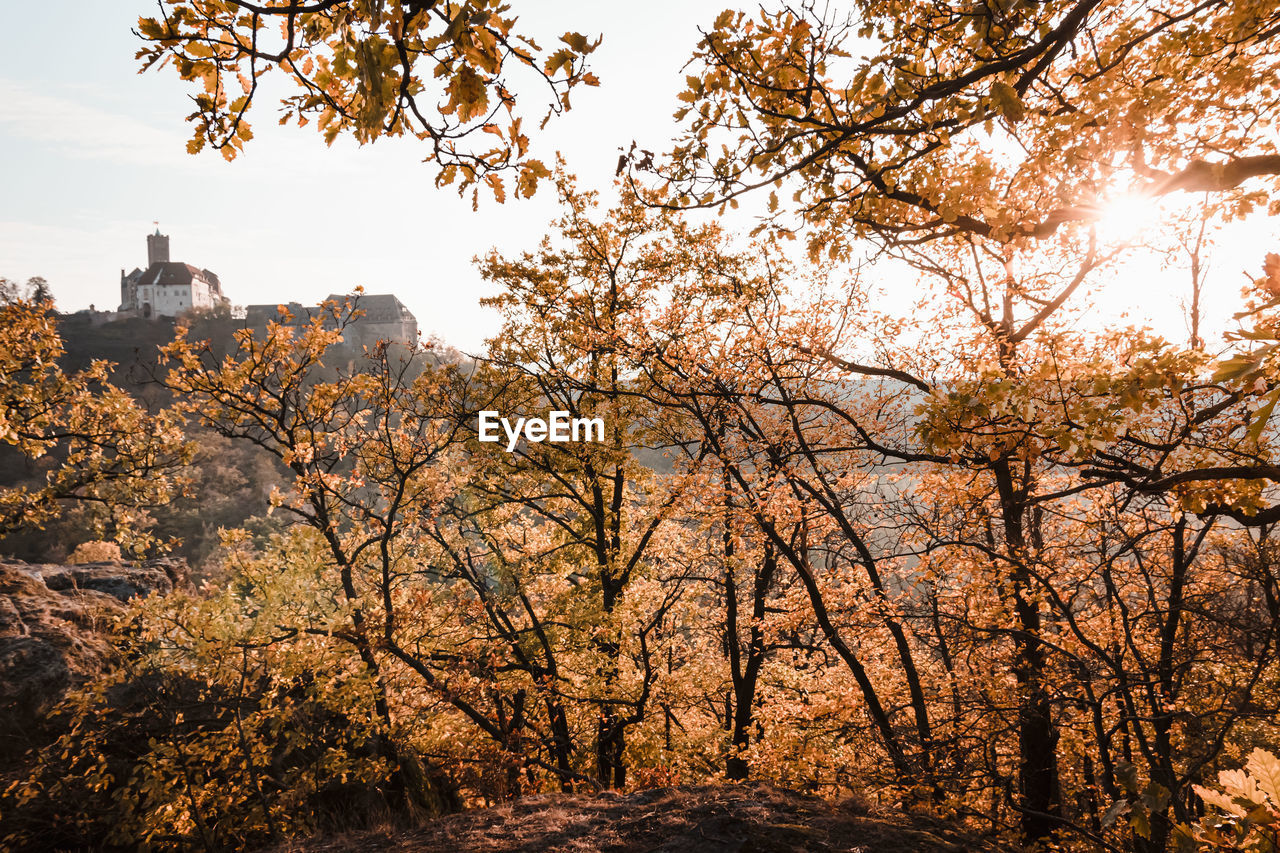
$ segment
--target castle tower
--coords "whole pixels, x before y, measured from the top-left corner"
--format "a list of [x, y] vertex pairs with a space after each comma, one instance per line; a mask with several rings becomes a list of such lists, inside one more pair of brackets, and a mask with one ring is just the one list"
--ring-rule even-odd
[[147, 236], [148, 260], [148, 267], [160, 262], [167, 262], [170, 260], [169, 251], [169, 236], [160, 234], [158, 227], [155, 233]]

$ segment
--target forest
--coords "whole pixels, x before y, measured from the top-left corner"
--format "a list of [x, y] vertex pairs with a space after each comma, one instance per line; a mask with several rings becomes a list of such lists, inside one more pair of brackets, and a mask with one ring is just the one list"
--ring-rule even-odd
[[[315, 127], [327, 140], [413, 137], [438, 186], [485, 208], [548, 193], [559, 205], [538, 246], [477, 258], [502, 328], [474, 358], [430, 344], [337, 354], [360, 300], [330, 304], [308, 325], [211, 332], [223, 319], [189, 316], [131, 372], [98, 358], [72, 365], [48, 294], [6, 282], [0, 312], [0, 439], [25, 474], [0, 489], [0, 550], [36, 548], [50, 532], [108, 560], [187, 555], [194, 579], [129, 603], [110, 628], [114, 664], [74, 688], [6, 760], [0, 793], [0, 845], [17, 849], [259, 850], [378, 818], [407, 823], [540, 795], [752, 784], [943, 820], [993, 851], [1272, 851], [1280, 849], [1280, 473], [1276, 409], [1280, 394], [1280, 6], [1270, 0], [943, 0], [764, 3], [706, 21], [677, 104], [678, 137], [624, 144], [611, 189], [587, 189], [570, 162], [536, 159], [530, 135], [568, 110], [579, 87], [610, 85], [589, 70], [600, 35], [571, 32], [543, 47], [528, 36], [539, 6], [520, 0], [166, 0], [138, 25], [140, 66], [187, 80], [195, 106], [190, 152], [238, 157], [258, 116]], [[605, 424], [601, 441], [481, 441], [479, 413], [541, 418], [554, 411]], [[1178, 336], [1095, 310], [1110, 294], [1135, 292], [1179, 307]], [[1249, 256], [1213, 254], [1216, 234], [1244, 225], [1256, 236]], [[756, 210], [737, 231], [723, 213]]]

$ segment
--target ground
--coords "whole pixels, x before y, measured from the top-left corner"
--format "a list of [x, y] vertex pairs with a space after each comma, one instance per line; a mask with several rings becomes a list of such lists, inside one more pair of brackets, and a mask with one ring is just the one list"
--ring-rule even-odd
[[549, 795], [525, 798], [510, 804], [453, 815], [412, 830], [365, 832], [289, 843], [274, 853], [381, 851], [385, 853], [444, 851], [451, 853], [838, 853], [969, 853], [999, 849], [962, 836], [938, 821], [914, 815], [872, 813], [850, 804], [831, 804], [816, 798], [755, 785], [690, 788], [663, 788], [622, 795]]

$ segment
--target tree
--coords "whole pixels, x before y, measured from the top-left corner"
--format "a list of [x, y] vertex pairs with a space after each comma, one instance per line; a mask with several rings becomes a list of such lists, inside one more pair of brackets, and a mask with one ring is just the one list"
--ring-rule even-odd
[[[984, 423], [984, 447], [955, 446], [977, 422], [950, 417], [965, 400], [993, 413], [987, 394], [1026, 380], [1063, 326], [1063, 308], [1124, 248], [1122, 240], [1095, 227], [1110, 199], [1129, 191], [1151, 201], [1179, 190], [1213, 192], [1212, 215], [1219, 220], [1244, 214], [1266, 198], [1241, 186], [1248, 179], [1280, 172], [1270, 127], [1275, 122], [1272, 100], [1256, 97], [1275, 73], [1276, 10], [1267, 4], [1163, 4], [1133, 10], [1126, 4], [1087, 1], [967, 8], [931, 3], [902, 6], [856, 4], [847, 17], [815, 6], [722, 14], [701, 42], [680, 115], [688, 125], [666, 165], [651, 166], [666, 180], [652, 198], [673, 206], [721, 206], [754, 189], [771, 187], [772, 226], [789, 234], [785, 213], [795, 213], [813, 256], [847, 257], [852, 238], [863, 238], [941, 284], [941, 319], [969, 314], [973, 328], [953, 327], [961, 376], [977, 370], [981, 387], [964, 396], [893, 363], [873, 365], [806, 341], [808, 351], [837, 365], [846, 376], [889, 377], [950, 403], [933, 441], [910, 449], [863, 438], [868, 449], [902, 461], [959, 463], [958, 477], [983, 469], [998, 505], [987, 542], [972, 542], [1002, 569], [1015, 656], [1009, 663], [1018, 684], [1019, 775], [1017, 804], [1026, 836], [1043, 839], [1063, 823], [1063, 808], [1045, 620], [1036, 601], [1041, 583], [1031, 561], [1041, 535], [1041, 461], [1012, 439], [995, 421]], [[777, 199], [784, 188], [793, 190], [791, 207]], [[1242, 102], [1256, 122], [1239, 122]]]
[[[688, 127], [662, 174], [671, 180], [671, 203], [713, 205], [794, 179], [796, 211], [811, 226], [811, 245], [826, 252], [824, 241], [855, 233], [888, 245], [917, 245], [940, 239], [990, 238], [1001, 244], [1048, 238], [1064, 224], [1096, 220], [1112, 196], [1132, 190], [1153, 198], [1177, 191], [1228, 192], [1252, 177], [1280, 174], [1280, 159], [1265, 128], [1272, 106], [1265, 97], [1246, 100], [1260, 122], [1239, 122], [1239, 98], [1266, 90], [1277, 61], [1268, 46], [1276, 33], [1276, 10], [1266, 3], [1157, 3], [1135, 12], [1119, 1], [1063, 0], [1049, 3], [967, 8], [931, 3], [890, 6], [856, 2], [844, 13], [809, 4], [772, 11], [723, 13], [703, 36], [680, 114]], [[1239, 213], [1265, 200], [1257, 191], [1233, 196], [1231, 210]]]
[[29, 294], [27, 300], [38, 305], [52, 305], [53, 301], [52, 293], [46, 280], [41, 277], [34, 277], [28, 280], [27, 286]]
[[[387, 667], [397, 662], [408, 666], [433, 689], [439, 681], [428, 657], [418, 657], [415, 644], [402, 645], [403, 608], [409, 607], [401, 574], [418, 541], [411, 521], [448, 498], [447, 480], [436, 480], [436, 470], [456, 440], [460, 426], [433, 402], [452, 374], [422, 369], [414, 351], [399, 359], [386, 345], [345, 367], [327, 368], [321, 360], [339, 343], [353, 315], [352, 306], [327, 303], [299, 331], [273, 321], [259, 338], [246, 328], [235, 333], [236, 347], [220, 360], [207, 343], [189, 340], [185, 327], [162, 353], [174, 367], [159, 378], [199, 423], [228, 438], [253, 443], [281, 461], [294, 475], [289, 491], [278, 495], [277, 505], [320, 538], [334, 587], [328, 592], [343, 604], [335, 613], [302, 606], [282, 628], [286, 638], [320, 633], [349, 648], [373, 688], [372, 701], [379, 730], [378, 755], [389, 764], [399, 803], [407, 808], [433, 803], [438, 795], [416, 771], [417, 756], [399, 738], [394, 725]], [[493, 724], [459, 695], [451, 703], [489, 731]]]
[[153, 544], [147, 508], [165, 503], [179, 488], [178, 469], [188, 461], [190, 453], [173, 412], [150, 413], [125, 392], [107, 381], [111, 365], [97, 360], [88, 369], [68, 374], [57, 363], [64, 350], [49, 303], [17, 301], [0, 306], [0, 439], [40, 469], [34, 482], [0, 489], [0, 535], [23, 529], [41, 529], [72, 505], [89, 510], [89, 521], [99, 538], [112, 534], [121, 545], [140, 550]]
[[[542, 554], [548, 533], [515, 497], [493, 501], [495, 461], [477, 452], [472, 421], [477, 406], [489, 406], [504, 386], [455, 365], [432, 366], [425, 352], [380, 346], [344, 361], [337, 348], [355, 307], [329, 304], [300, 330], [275, 322], [260, 337], [241, 329], [232, 352], [218, 359], [207, 344], [189, 340], [184, 330], [165, 353], [174, 366], [161, 379], [199, 423], [230, 439], [256, 444], [289, 468], [292, 480], [275, 504], [320, 543], [325, 574], [319, 601], [281, 602], [276, 642], [288, 643], [319, 636], [344, 649], [371, 686], [380, 757], [388, 764], [403, 807], [443, 796], [435, 787], [424, 790], [417, 757], [428, 749], [460, 775], [475, 767], [477, 752], [503, 771], [504, 781], [472, 781], [486, 797], [520, 789], [522, 775], [537, 783], [548, 775], [567, 788], [581, 780], [573, 743], [574, 711], [583, 704], [611, 707], [587, 681], [586, 698], [570, 686], [588, 673], [584, 634], [572, 626], [580, 617], [556, 547]], [[401, 726], [403, 719], [432, 719], [428, 726]], [[525, 476], [508, 472], [515, 489]]]
[[182, 79], [199, 85], [190, 119], [196, 128], [187, 150], [196, 154], [207, 142], [231, 160], [253, 136], [247, 117], [264, 79], [276, 71], [299, 91], [282, 97], [282, 124], [295, 117], [302, 126], [313, 121], [328, 143], [347, 132], [362, 144], [382, 138], [410, 135], [428, 144], [427, 159], [439, 165], [438, 184], [459, 183], [459, 192], [481, 181], [499, 202], [507, 191], [500, 173], [513, 171], [515, 195], [529, 197], [549, 170], [530, 155], [515, 87], [507, 81], [513, 70], [545, 86], [552, 100], [542, 121], [570, 106], [570, 91], [578, 85], [596, 85], [595, 77], [585, 70], [584, 60], [599, 44], [576, 32], [565, 33], [558, 49], [546, 52], [516, 28], [516, 18], [500, 0], [467, 0], [441, 3], [412, 0], [319, 0], [310, 3], [189, 0], [165, 0], [159, 17], [139, 19], [137, 34], [146, 42], [137, 54], [144, 68], [171, 63]]
[[[931, 781], [931, 726], [919, 669], [892, 599], [893, 593], [870, 543], [872, 521], [859, 504], [845, 505], [846, 495], [874, 485], [876, 476], [850, 471], [851, 450], [862, 444], [862, 437], [839, 434], [840, 423], [811, 410], [849, 405], [846, 384], [832, 378], [826, 365], [795, 354], [794, 339], [812, 341], [816, 330], [807, 311], [795, 314], [785, 306], [790, 269], [765, 245], [756, 249], [766, 260], [759, 267], [718, 257], [657, 322], [646, 323], [629, 343], [632, 368], [647, 376], [664, 408], [680, 414], [685, 431], [680, 440], [714, 455], [722, 470], [725, 514], [731, 512], [736, 498], [759, 541], [754, 544], [761, 561], [755, 580], [754, 607], [764, 611], [776, 559], [784, 560], [793, 572], [822, 639], [846, 668], [865, 706], [875, 740], [892, 769], [886, 782], [909, 788]], [[847, 631], [844, 594], [825, 591], [826, 581], [848, 590], [846, 567], [863, 572], [878, 607], [853, 618], [857, 627]], [[878, 641], [893, 649], [905, 682], [891, 686], [867, 665], [868, 650]], [[726, 641], [737, 644], [736, 604], [729, 601], [735, 582], [726, 578]], [[751, 680], [744, 669], [734, 674], [738, 714], [749, 713], [742, 701], [750, 695]], [[758, 635], [748, 643], [748, 660], [763, 653]], [[903, 725], [893, 708], [910, 706], [913, 720]], [[875, 410], [876, 401], [856, 400], [856, 411]], [[832, 305], [822, 302], [813, 312], [832, 311]]]
[[[704, 37], [683, 99], [687, 132], [666, 161], [643, 154], [611, 209], [557, 176], [562, 212], [536, 251], [481, 259], [504, 324], [476, 364], [441, 365], [421, 351], [338, 346], [357, 306], [328, 305], [306, 325], [240, 332], [225, 358], [186, 329], [166, 351], [173, 370], [162, 378], [204, 427], [267, 451], [291, 472], [274, 508], [291, 522], [266, 544], [232, 532], [224, 545], [237, 567], [211, 602], [177, 601], [140, 625], [151, 676], [180, 688], [190, 670], [218, 672], [217, 710], [199, 730], [159, 726], [185, 760], [242, 746], [217, 814], [278, 817], [316, 792], [290, 762], [265, 762], [298, 707], [332, 722], [335, 695], [351, 699], [354, 738], [313, 740], [408, 809], [529, 791], [752, 777], [928, 807], [1037, 847], [1154, 853], [1187, 838], [1227, 839], [1226, 817], [1201, 820], [1195, 785], [1254, 746], [1280, 738], [1280, 595], [1273, 524], [1280, 519], [1273, 410], [1280, 397], [1280, 257], [1268, 255], [1246, 294], [1235, 356], [1219, 363], [1197, 318], [1205, 280], [1199, 251], [1216, 227], [1269, 201], [1258, 188], [1277, 175], [1275, 3], [1054, 0], [1039, 4], [854, 3], [848, 18], [813, 5], [721, 15]], [[430, 139], [442, 181], [485, 182], [500, 198], [499, 169], [515, 168], [522, 195], [545, 172], [490, 110], [508, 106], [501, 67], [528, 63], [500, 10], [477, 4], [181, 4], [143, 26], [148, 60], [170, 57], [184, 77], [206, 82], [196, 122], [230, 152], [246, 139], [243, 120], [265, 61], [303, 88], [285, 107], [362, 141], [404, 132]], [[1124, 283], [1122, 262], [1139, 250], [1104, 214], [1118, 196], [1153, 206], [1188, 190], [1204, 195], [1192, 216], [1147, 235], [1145, 249], [1191, 280], [1190, 345], [1082, 321], [1089, 294]], [[599, 441], [482, 440], [479, 412], [517, 418], [556, 410], [605, 423]], [[674, 208], [731, 204], [755, 188], [772, 189], [769, 215], [754, 243], [738, 247], [717, 225], [693, 226]], [[843, 269], [865, 247], [927, 284], [905, 317], [878, 312], [867, 273]], [[148, 789], [180, 790], [189, 801], [214, 794], [149, 745], [140, 801], [162, 822]], [[591, 44], [574, 36], [536, 72], [554, 86], [574, 84]], [[425, 121], [413, 61], [437, 63], [443, 124]], [[1248, 806], [1216, 800], [1247, 831], [1271, 819]], [[452, 145], [475, 129], [500, 140], [490, 153]], [[249, 70], [240, 102], [222, 93], [237, 65]], [[811, 252], [789, 261], [777, 242], [800, 234]], [[254, 39], [282, 23], [283, 52]], [[1274, 769], [1259, 756], [1250, 771], [1256, 781]], [[663, 183], [637, 190], [648, 169]]]
[[[520, 506], [553, 529], [562, 530], [549, 549], [571, 565], [599, 601], [578, 616], [595, 624], [597, 730], [595, 776], [602, 786], [625, 787], [627, 730], [645, 721], [654, 681], [654, 642], [684, 586], [679, 570], [662, 577], [658, 569], [671, 540], [667, 534], [688, 483], [685, 478], [658, 476], [635, 457], [651, 438], [654, 409], [619, 357], [619, 342], [643, 319], [658, 290], [689, 275], [700, 236], [628, 199], [599, 217], [594, 194], [578, 192], [567, 175], [556, 177], [563, 213], [537, 252], [510, 259], [491, 253], [481, 267], [486, 278], [503, 286], [501, 295], [487, 301], [503, 310], [505, 325], [489, 346], [490, 383], [504, 391], [494, 399], [504, 412], [562, 411], [574, 418], [599, 419], [603, 433], [589, 441], [523, 443], [512, 453], [494, 453], [475, 488], [495, 503]], [[653, 603], [636, 636], [624, 637], [624, 601], [640, 581], [659, 581], [668, 593]], [[637, 687], [625, 692], [622, 683], [623, 655], [633, 655], [642, 679]]]
[[26, 282], [25, 286], [5, 278], [0, 278], [0, 304], [7, 305], [23, 302], [39, 305], [52, 304], [53, 296], [46, 280], [41, 277], [32, 277]]

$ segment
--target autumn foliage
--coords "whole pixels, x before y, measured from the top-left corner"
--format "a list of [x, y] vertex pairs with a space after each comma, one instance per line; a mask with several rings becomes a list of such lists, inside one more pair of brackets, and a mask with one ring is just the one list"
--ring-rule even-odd
[[153, 540], [148, 510], [166, 502], [180, 485], [178, 470], [189, 454], [178, 420], [170, 412], [150, 413], [130, 395], [108, 381], [108, 364], [97, 361], [86, 370], [68, 374], [57, 363], [64, 350], [56, 328], [56, 316], [49, 304], [21, 299], [0, 303], [0, 324], [4, 337], [0, 352], [0, 444], [22, 455], [42, 474], [29, 483], [0, 489], [0, 535], [22, 528], [40, 528], [61, 515], [70, 505], [89, 509], [86, 519], [96, 532], [108, 532], [126, 547], [146, 548]]
[[[537, 248], [477, 259], [503, 323], [480, 357], [452, 361], [428, 346], [343, 347], [360, 300], [327, 305], [309, 322], [238, 331], [228, 354], [181, 330], [154, 376], [176, 403], [153, 417], [101, 382], [103, 367], [66, 377], [45, 314], [26, 304], [4, 309], [8, 441], [35, 455], [64, 437], [70, 451], [44, 491], [4, 493], [1, 519], [38, 524], [59, 498], [135, 507], [153, 499], [178, 422], [262, 449], [290, 473], [272, 500], [276, 531], [224, 530], [217, 583], [138, 604], [120, 634], [127, 665], [67, 704], [68, 733], [5, 796], [17, 844], [46, 831], [50, 803], [75, 803], [79, 836], [167, 849], [247, 847], [380, 815], [419, 817], [536, 792], [626, 789], [745, 779], [937, 815], [999, 843], [1039, 850], [1275, 850], [1280, 696], [1280, 511], [1273, 411], [1280, 396], [1280, 258], [1259, 246], [1239, 301], [1205, 277], [1208, 239], [1231, 222], [1275, 214], [1278, 12], [1271, 2], [1142, 3], [1056, 0], [1042, 4], [852, 3], [846, 13], [811, 5], [724, 13], [703, 33], [677, 116], [684, 128], [668, 157], [628, 156], [610, 201], [526, 157], [502, 64], [529, 66], [559, 95], [588, 78], [580, 63], [596, 44], [574, 34], [540, 62], [501, 9], [482, 3], [171, 4], [142, 26], [147, 62], [167, 60], [202, 87], [197, 134], [232, 150], [244, 143], [257, 61], [276, 65], [300, 87], [285, 109], [361, 140], [413, 132], [429, 142], [443, 181], [489, 182], [512, 167], [522, 196], [548, 177], [561, 209]], [[1135, 258], [1170, 292], [1185, 292], [1188, 334], [1182, 342], [1090, 314], [1095, 299], [1133, 283]], [[480, 442], [479, 412], [540, 415], [555, 409], [606, 423], [603, 442]], [[1108, 204], [1126, 195], [1163, 213], [1139, 240], [1107, 220]], [[729, 208], [751, 198], [764, 207], [753, 235], [734, 234], [688, 208]], [[1207, 300], [1236, 311], [1225, 340], [1204, 321]], [[914, 286], [909, 306], [876, 295], [880, 279]], [[419, 63], [445, 88], [426, 119]], [[287, 43], [270, 56], [251, 37], [278, 24]], [[456, 147], [474, 129], [493, 150]], [[244, 97], [224, 92], [237, 73]]]

